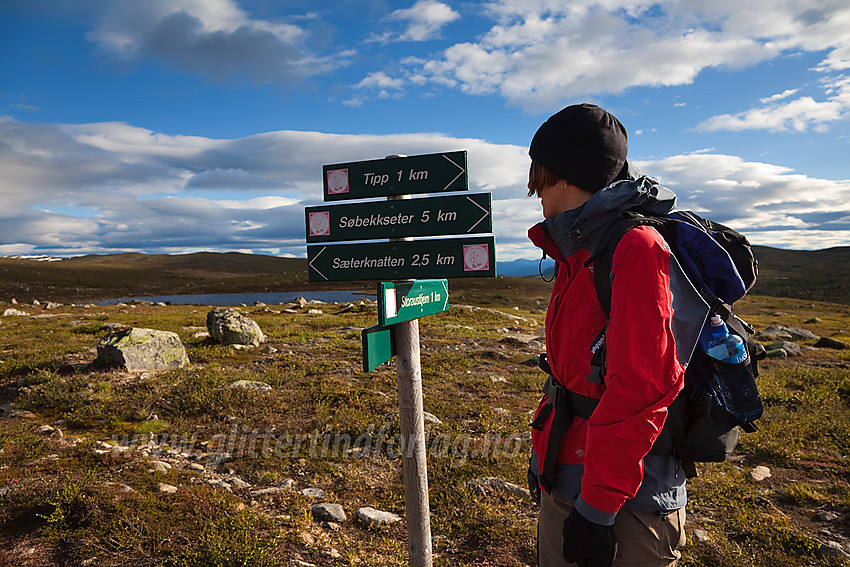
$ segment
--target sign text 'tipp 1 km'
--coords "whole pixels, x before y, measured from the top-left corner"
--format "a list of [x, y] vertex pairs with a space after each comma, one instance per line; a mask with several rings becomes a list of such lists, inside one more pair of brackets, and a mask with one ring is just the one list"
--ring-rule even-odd
[[403, 157], [393, 157], [375, 160], [326, 165], [323, 166], [324, 201], [346, 200], [398, 195], [460, 191], [468, 191], [467, 158], [466, 151], [450, 152]]

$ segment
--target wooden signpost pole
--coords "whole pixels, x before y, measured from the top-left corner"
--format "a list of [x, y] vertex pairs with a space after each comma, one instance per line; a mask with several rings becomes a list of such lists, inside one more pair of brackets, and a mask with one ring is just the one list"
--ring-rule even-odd
[[[411, 567], [432, 567], [432, 548], [424, 425], [424, 409], [420, 355], [420, 341], [418, 319], [393, 324], [393, 329], [396, 352], [396, 359], [399, 405], [400, 432], [402, 441], [402, 462], [405, 497], [405, 512], [408, 535], [408, 554]], [[400, 200], [411, 199], [410, 195], [387, 196], [387, 200]], [[391, 238], [390, 241], [413, 240], [409, 238]], [[405, 157], [400, 155], [387, 157]]]
[[[452, 196], [411, 199], [411, 194], [469, 191], [465, 151], [415, 156], [388, 156], [383, 159], [323, 166], [324, 201], [346, 201], [385, 196], [386, 202], [374, 201], [351, 205], [324, 205], [305, 208], [305, 220], [308, 257], [308, 277], [310, 281], [386, 280], [379, 285], [379, 324], [362, 331], [364, 372], [371, 371], [396, 355], [401, 443], [409, 558], [411, 567], [433, 567], [418, 317], [445, 311], [448, 307], [448, 277], [495, 277], [495, 239], [491, 236], [469, 236], [492, 231], [491, 195]], [[384, 239], [390, 241], [361, 244], [324, 244], [330, 242]], [[412, 237], [459, 235], [463, 238], [416, 240]]]

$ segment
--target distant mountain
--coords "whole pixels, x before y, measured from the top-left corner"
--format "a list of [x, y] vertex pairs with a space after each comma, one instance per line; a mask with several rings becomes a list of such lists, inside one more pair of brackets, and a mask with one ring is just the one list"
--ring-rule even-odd
[[[41, 257], [0, 258], [0, 302], [13, 298], [30, 302], [34, 299], [65, 302], [110, 299], [118, 297], [210, 293], [287, 291], [301, 289], [326, 290], [374, 289], [374, 282], [330, 282], [322, 284], [307, 281], [307, 260], [237, 253], [201, 253], [178, 255], [121, 254], [84, 256], [58, 261], [46, 261]], [[827, 301], [850, 304], [850, 246], [813, 251], [780, 249], [756, 246], [753, 251], [759, 262], [759, 276], [751, 294]], [[497, 264], [497, 274], [509, 277], [539, 276], [539, 261], [521, 259]], [[503, 280], [488, 278], [473, 278], [467, 285], [460, 280], [454, 284], [496, 292], [507, 285]], [[545, 260], [543, 266], [548, 279], [553, 270], [552, 260]]]
[[554, 268], [554, 261], [548, 258], [543, 261], [542, 267], [539, 260], [533, 260], [519, 259], [508, 262], [497, 262], [497, 274], [510, 277], [539, 276], [541, 267], [545, 276], [552, 275]]

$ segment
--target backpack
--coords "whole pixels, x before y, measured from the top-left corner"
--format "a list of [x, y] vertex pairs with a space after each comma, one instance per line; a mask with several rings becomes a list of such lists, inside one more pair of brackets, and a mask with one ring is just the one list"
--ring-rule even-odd
[[[729, 364], [717, 360], [705, 353], [711, 334], [707, 320], [686, 368], [683, 389], [668, 409], [668, 416], [663, 429], [650, 452], [656, 454], [676, 454], [688, 478], [696, 476], [695, 462], [722, 462], [730, 455], [738, 441], [738, 427], [747, 433], [756, 431], [755, 421], [762, 415], [764, 409], [755, 381], [758, 374], [757, 361], [765, 357], [764, 349], [752, 339], [753, 328], [732, 313], [732, 304], [746, 294], [756, 281], [758, 265], [747, 238], [728, 227], [700, 217], [691, 211], [678, 211], [663, 216], [628, 212], [607, 227], [602, 246], [585, 264], [593, 266], [596, 292], [602, 309], [610, 316], [612, 284], [611, 269], [614, 250], [624, 234], [632, 228], [644, 225], [652, 226], [661, 234], [683, 271], [710, 309], [708, 313], [720, 315], [730, 331], [744, 340], [748, 353], [747, 361], [739, 364]], [[604, 375], [605, 340], [604, 331], [593, 343], [592, 373], [587, 379], [601, 382]]]

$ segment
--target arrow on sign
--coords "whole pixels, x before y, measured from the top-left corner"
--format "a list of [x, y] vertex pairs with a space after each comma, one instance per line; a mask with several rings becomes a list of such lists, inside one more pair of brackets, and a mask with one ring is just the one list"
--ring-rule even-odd
[[466, 196], [466, 199], [473, 203], [477, 207], [483, 211], [483, 216], [474, 224], [467, 230], [467, 234], [468, 233], [472, 232], [474, 228], [490, 215], [490, 210], [484, 207], [483, 207], [468, 196]]
[[450, 158], [447, 155], [443, 154], [443, 157], [459, 169], [460, 171], [442, 190], [447, 190], [455, 181], [463, 175], [466, 171], [465, 169]]
[[321, 275], [324, 280], [328, 280], [328, 278], [313, 264], [326, 249], [328, 247], [323, 247], [310, 261], [307, 265], [312, 268], [320, 275]]

